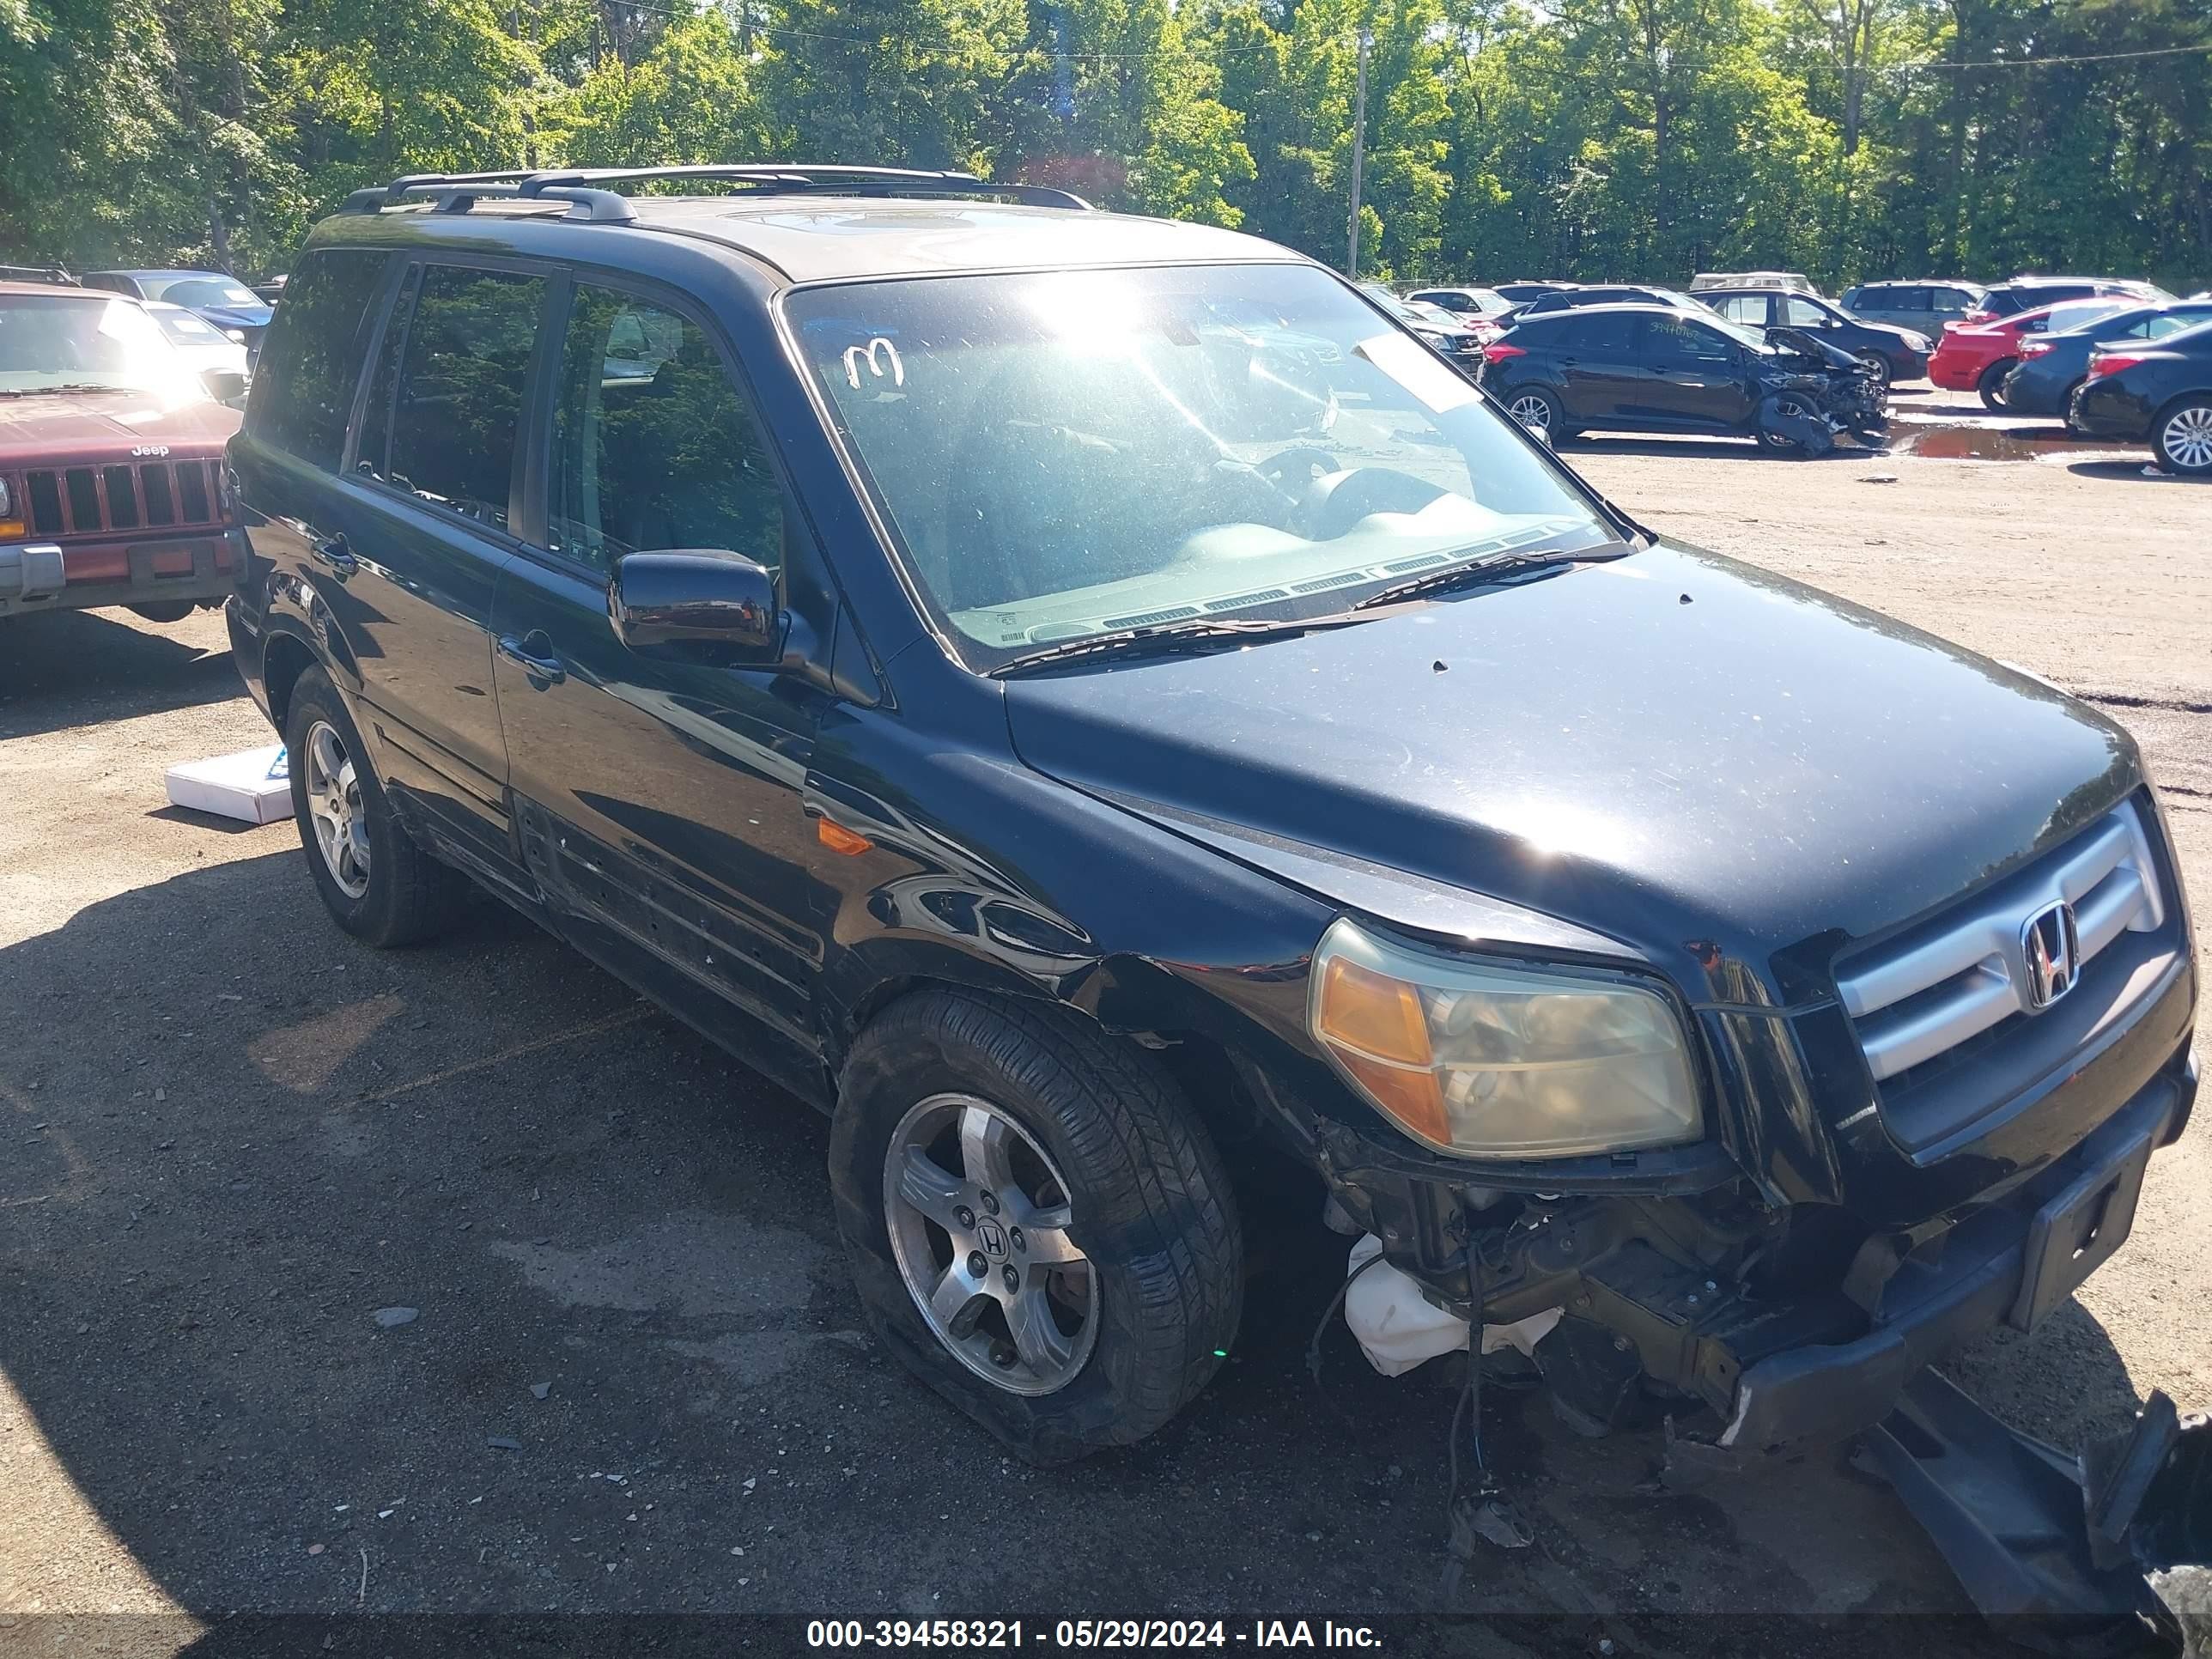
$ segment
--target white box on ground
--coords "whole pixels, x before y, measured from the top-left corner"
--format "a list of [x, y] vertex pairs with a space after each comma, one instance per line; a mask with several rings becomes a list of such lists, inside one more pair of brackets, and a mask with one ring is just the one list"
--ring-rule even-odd
[[264, 825], [289, 817], [292, 810], [285, 748], [278, 744], [173, 766], [166, 773], [167, 796], [173, 805]]

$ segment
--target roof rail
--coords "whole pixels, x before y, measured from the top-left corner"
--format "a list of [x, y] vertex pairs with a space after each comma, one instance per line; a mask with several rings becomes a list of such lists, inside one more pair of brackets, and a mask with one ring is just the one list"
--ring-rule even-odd
[[586, 167], [459, 174], [415, 174], [349, 194], [340, 213], [374, 213], [416, 196], [436, 198], [435, 211], [466, 213], [480, 196], [569, 202], [569, 217], [596, 222], [632, 222], [637, 216], [628, 197], [605, 185], [619, 183], [688, 179], [742, 185], [747, 193], [782, 194], [829, 193], [873, 197], [921, 196], [1001, 197], [1028, 205], [1088, 210], [1091, 204], [1074, 193], [1050, 186], [987, 181], [971, 173], [835, 164], [709, 163], [633, 167]]
[[64, 286], [81, 286], [79, 279], [60, 266], [33, 266], [0, 264], [0, 279]]

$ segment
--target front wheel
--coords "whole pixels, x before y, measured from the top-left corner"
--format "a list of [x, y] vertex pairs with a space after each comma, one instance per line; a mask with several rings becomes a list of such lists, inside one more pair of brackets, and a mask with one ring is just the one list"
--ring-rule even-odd
[[1891, 385], [1893, 376], [1889, 362], [1878, 352], [1870, 349], [1858, 354], [1858, 360], [1872, 378], [1877, 388], [1886, 392]]
[[284, 730], [295, 817], [312, 877], [326, 908], [343, 929], [377, 947], [396, 946], [430, 938], [448, 925], [466, 879], [421, 849], [395, 817], [350, 714], [321, 669], [302, 673], [294, 690]]
[[1977, 381], [1976, 391], [1985, 408], [1993, 412], [2007, 412], [2003, 390], [2004, 382], [2017, 364], [2014, 360], [2006, 360], [1990, 365], [1983, 371]]
[[2188, 477], [2212, 477], [2212, 399], [2194, 396], [2172, 405], [2160, 416], [2153, 434], [2153, 447], [2161, 467], [2175, 475]]
[[1242, 1306], [1242, 1243], [1232, 1198], [1210, 1139], [1168, 1076], [1143, 1052], [1121, 1044], [1079, 1016], [1052, 1006], [963, 992], [926, 991], [894, 1003], [860, 1034], [842, 1073], [829, 1155], [837, 1217], [869, 1327], [913, 1371], [1028, 1462], [1048, 1466], [1148, 1437], [1188, 1404], [1210, 1378], [1234, 1338]]

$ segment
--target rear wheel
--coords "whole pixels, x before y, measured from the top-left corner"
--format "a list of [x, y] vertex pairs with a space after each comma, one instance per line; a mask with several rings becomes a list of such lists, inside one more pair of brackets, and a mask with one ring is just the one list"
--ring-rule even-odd
[[1540, 386], [1525, 386], [1506, 394], [1505, 409], [1513, 418], [1547, 444], [1555, 444], [1571, 435], [1565, 430], [1561, 407], [1554, 395]]
[[131, 604], [127, 607], [132, 613], [151, 623], [165, 625], [180, 622], [191, 614], [195, 607], [192, 602], [172, 600]]
[[396, 946], [429, 939], [449, 924], [467, 879], [416, 846], [394, 816], [349, 714], [322, 670], [312, 668], [302, 673], [293, 690], [285, 731], [295, 817], [311, 874], [324, 902], [342, 928], [375, 946]]
[[2212, 477], [2212, 398], [2195, 395], [2177, 402], [2162, 412], [2153, 432], [2153, 446], [2160, 464], [2168, 471], [2186, 477]]
[[2003, 383], [2017, 363], [2014, 360], [2005, 360], [1990, 365], [1982, 372], [1977, 381], [1976, 390], [1985, 408], [1994, 412], [2004, 412], [2007, 408], [2003, 394]]
[[1152, 1434], [1200, 1391], [1233, 1340], [1242, 1305], [1242, 1241], [1226, 1179], [1204, 1127], [1152, 1060], [1066, 1011], [1024, 1000], [931, 990], [896, 1002], [862, 1032], [842, 1073], [829, 1158], [838, 1220], [869, 1325], [908, 1367], [1027, 1461], [1050, 1465]]

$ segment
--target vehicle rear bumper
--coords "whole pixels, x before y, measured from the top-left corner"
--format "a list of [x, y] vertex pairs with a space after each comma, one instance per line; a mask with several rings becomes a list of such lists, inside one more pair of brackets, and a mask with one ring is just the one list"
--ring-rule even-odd
[[2064, 380], [2042, 371], [2032, 361], [2014, 368], [2007, 377], [2002, 390], [2006, 412], [2033, 416], [2066, 416], [2071, 388]]
[[229, 535], [221, 528], [133, 540], [82, 543], [27, 542], [0, 544], [0, 617], [33, 611], [171, 602], [215, 603], [232, 592], [236, 555]]
[[1939, 354], [1929, 361], [1928, 371], [1929, 378], [1936, 386], [1956, 391], [1970, 391], [1975, 389], [1982, 373], [1988, 366], [1986, 362], [1946, 356]]
[[2144, 1170], [2154, 1151], [2178, 1138], [2190, 1115], [2198, 1079], [2185, 1051], [2079, 1146], [2005, 1200], [1968, 1217], [1946, 1236], [1931, 1261], [1908, 1260], [1885, 1287], [1870, 1331], [1850, 1341], [1802, 1346], [1769, 1355], [1741, 1370], [1721, 1445], [1751, 1453], [1808, 1438], [1832, 1438], [1866, 1428], [1886, 1416], [1921, 1369], [1958, 1341], [2003, 1323], [2032, 1329], [2119, 1248], [2130, 1233]]
[[2143, 400], [2113, 381], [2092, 380], [2084, 383], [2074, 394], [2069, 412], [2072, 424], [2088, 435], [2126, 442], [2147, 441], [2154, 410]]

